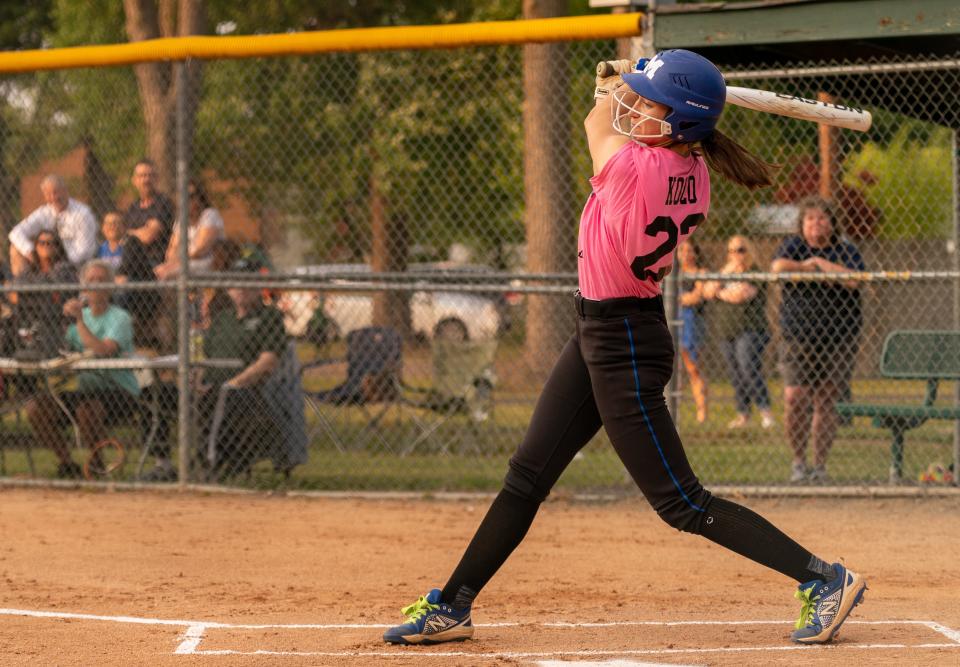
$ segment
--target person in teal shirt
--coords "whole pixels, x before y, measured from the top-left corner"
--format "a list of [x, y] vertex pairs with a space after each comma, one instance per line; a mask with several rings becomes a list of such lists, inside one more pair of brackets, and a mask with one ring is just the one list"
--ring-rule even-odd
[[[90, 448], [106, 437], [106, 427], [129, 418], [136, 412], [140, 388], [131, 370], [104, 370], [79, 372], [77, 390], [59, 393], [59, 399], [75, 418], [82, 445]], [[133, 353], [133, 326], [128, 312], [110, 303], [110, 292], [102, 290], [83, 290], [79, 299], [70, 299], [63, 306], [63, 314], [76, 321], [68, 329], [65, 340], [69, 350], [91, 354], [95, 357], [115, 357]], [[69, 419], [48, 393], [41, 393], [28, 406], [28, 416], [40, 442], [49, 447], [60, 460], [56, 475], [63, 478], [80, 477], [83, 471], [72, 459], [62, 431], [69, 425]], [[81, 274], [81, 281], [84, 285], [113, 282], [113, 271], [109, 264], [101, 260], [92, 260], [85, 265]]]

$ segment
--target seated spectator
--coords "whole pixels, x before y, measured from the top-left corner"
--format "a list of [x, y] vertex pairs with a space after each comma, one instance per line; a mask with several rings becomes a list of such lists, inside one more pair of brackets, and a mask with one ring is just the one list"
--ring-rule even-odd
[[105, 240], [99, 247], [97, 258], [104, 261], [110, 265], [115, 272], [122, 262], [123, 248], [126, 232], [124, 220], [119, 213], [111, 212], [104, 216], [101, 232]]
[[[729, 428], [743, 428], [749, 421], [752, 406], [760, 412], [762, 428], [767, 429], [774, 425], [768, 388], [763, 372], [763, 354], [770, 339], [766, 313], [766, 283], [753, 283], [744, 281], [728, 282], [710, 281], [703, 289], [705, 298], [714, 300], [713, 317], [722, 352], [727, 363], [734, 392], [737, 416], [728, 424]], [[727, 245], [727, 260], [720, 273], [743, 273], [757, 270], [755, 246], [743, 236], [732, 236]]]
[[[215, 419], [218, 423], [217, 458], [212, 464], [211, 474], [220, 477], [247, 472], [257, 460], [274, 455], [280, 430], [263, 395], [264, 386], [269, 377], [278, 367], [287, 345], [282, 313], [264, 303], [259, 289], [229, 288], [228, 293], [232, 306], [214, 315], [202, 343], [205, 358], [238, 359], [244, 364], [240, 371], [225, 369], [205, 369], [197, 396], [201, 435], [199, 442], [205, 447]], [[161, 449], [157, 457], [157, 467], [146, 476], [149, 481], [166, 481], [176, 478], [168, 450]], [[176, 404], [176, 388], [168, 385], [154, 389], [163, 392], [159, 402], [168, 410]], [[262, 267], [257, 261], [239, 260], [230, 269], [236, 272], [259, 272]], [[222, 413], [216, 415], [219, 400]]]
[[[199, 182], [191, 181], [188, 187], [189, 201], [188, 247], [189, 269], [191, 273], [211, 271], [214, 258], [214, 249], [217, 242], [224, 239], [224, 222], [219, 212], [213, 208], [205, 191]], [[154, 275], [162, 280], [174, 277], [179, 273], [180, 267], [180, 225], [175, 223], [166, 252], [165, 261], [154, 268]]]
[[[8, 297], [13, 306], [13, 318], [17, 331], [17, 339], [14, 344], [14, 354], [20, 358], [42, 359], [57, 356], [63, 333], [61, 308], [67, 295], [60, 292], [11, 292]], [[31, 263], [27, 264], [23, 272], [13, 280], [13, 285], [30, 285], [64, 283], [75, 283], [77, 279], [76, 268], [66, 259], [64, 246], [54, 230], [40, 232], [33, 242], [35, 258]]]
[[[132, 372], [127, 370], [83, 371], [77, 375], [77, 390], [60, 393], [59, 399], [74, 417], [82, 445], [89, 448], [105, 438], [107, 425], [130, 418], [137, 408], [136, 398], [141, 391]], [[70, 299], [63, 305], [63, 314], [77, 321], [68, 330], [65, 341], [69, 350], [92, 353], [96, 357], [112, 357], [133, 352], [133, 334], [130, 316], [126, 311], [110, 303], [110, 292], [101, 290], [82, 290], [80, 299]], [[51, 449], [60, 461], [56, 476], [63, 478], [76, 478], [82, 475], [81, 467], [72, 460], [63, 432], [70, 423], [68, 416], [58, 406], [49, 394], [43, 393], [30, 402], [27, 409], [30, 422], [40, 442]], [[109, 284], [114, 279], [109, 264], [94, 259], [85, 265], [82, 272], [82, 285]]]
[[41, 231], [55, 232], [63, 242], [66, 259], [77, 267], [95, 256], [97, 248], [97, 231], [95, 218], [89, 206], [69, 197], [67, 186], [61, 177], [51, 174], [42, 179], [41, 188], [45, 203], [16, 225], [9, 233], [10, 249], [10, 267], [14, 276], [19, 276], [37, 261], [34, 243]]

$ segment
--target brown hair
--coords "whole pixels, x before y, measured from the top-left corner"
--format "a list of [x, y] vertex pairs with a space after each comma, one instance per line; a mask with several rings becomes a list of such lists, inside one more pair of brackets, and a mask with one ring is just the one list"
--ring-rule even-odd
[[797, 202], [798, 215], [797, 218], [797, 234], [803, 237], [803, 220], [807, 211], [813, 209], [818, 209], [822, 211], [830, 221], [831, 225], [831, 232], [830, 243], [834, 244], [839, 240], [841, 233], [838, 222], [837, 209], [830, 201], [814, 195], [806, 197]]
[[772, 164], [755, 155], [729, 137], [715, 129], [709, 136], [700, 142], [701, 152], [708, 166], [728, 179], [750, 189], [756, 189], [772, 185], [775, 171], [779, 169], [779, 165]]

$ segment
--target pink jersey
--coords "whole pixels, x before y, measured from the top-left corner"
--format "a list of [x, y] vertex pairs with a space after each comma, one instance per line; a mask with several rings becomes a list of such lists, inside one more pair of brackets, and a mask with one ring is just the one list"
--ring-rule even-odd
[[652, 297], [661, 294], [660, 281], [672, 264], [675, 250], [704, 220], [709, 207], [710, 195], [709, 173], [701, 157], [684, 157], [666, 148], [653, 148], [631, 141], [623, 146], [604, 166], [600, 173], [590, 179], [593, 189], [582, 213], [578, 240], [579, 288], [585, 298], [599, 300], [621, 297]]

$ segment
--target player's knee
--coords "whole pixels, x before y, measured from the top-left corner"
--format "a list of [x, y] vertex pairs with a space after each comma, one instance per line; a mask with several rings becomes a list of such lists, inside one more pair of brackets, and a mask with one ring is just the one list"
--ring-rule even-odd
[[511, 458], [508, 470], [504, 480], [504, 489], [516, 496], [539, 503], [543, 502], [549, 493], [550, 489], [542, 489], [538, 483], [537, 475], [517, 463]]
[[[703, 510], [706, 506], [706, 498], [697, 498], [697, 501], [691, 499], [689, 495], [685, 497], [678, 495], [655, 505], [655, 510], [663, 521], [677, 530], [695, 534], [699, 534], [704, 514]], [[701, 494], [707, 494], [704, 490]]]

